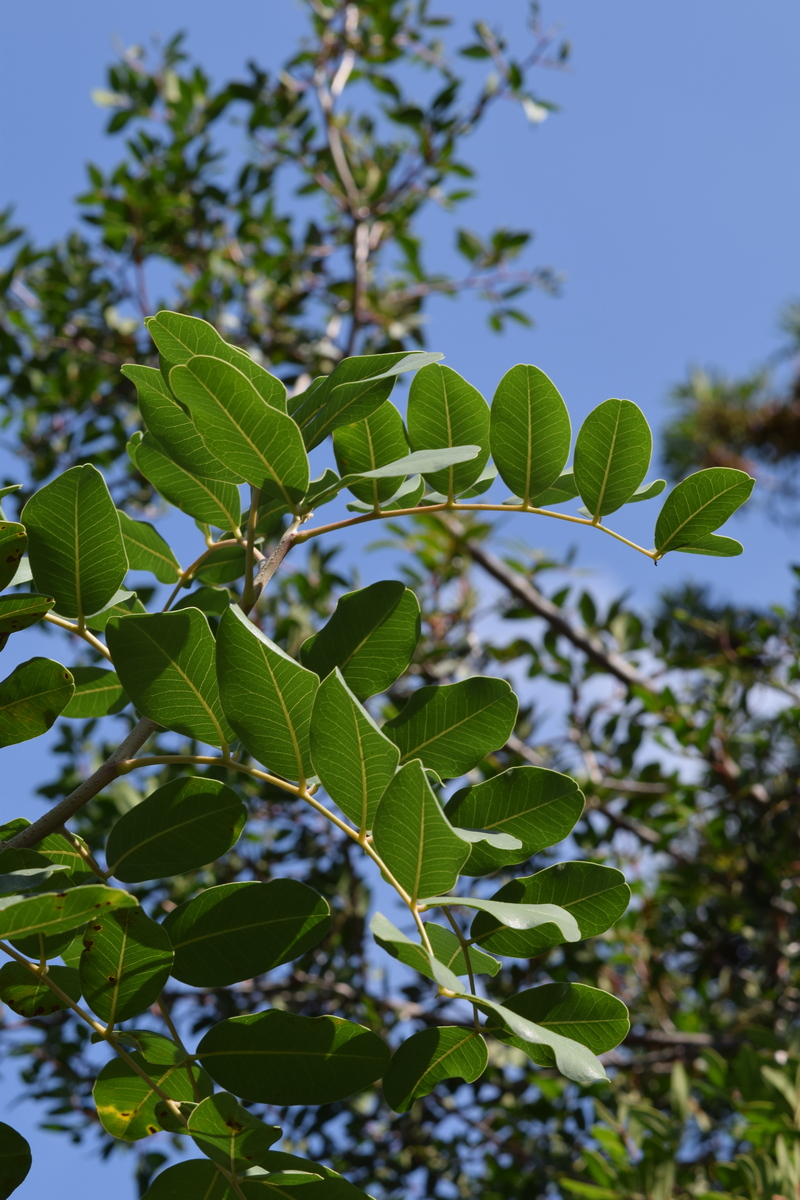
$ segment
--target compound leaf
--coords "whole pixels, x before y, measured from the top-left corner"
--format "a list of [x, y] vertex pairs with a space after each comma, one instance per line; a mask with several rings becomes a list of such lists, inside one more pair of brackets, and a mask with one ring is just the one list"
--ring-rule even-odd
[[588, 414], [577, 435], [574, 456], [574, 477], [582, 499], [594, 521], [615, 511], [630, 500], [646, 475], [652, 452], [652, 435], [647, 421], [639, 406], [628, 400], [608, 399]]

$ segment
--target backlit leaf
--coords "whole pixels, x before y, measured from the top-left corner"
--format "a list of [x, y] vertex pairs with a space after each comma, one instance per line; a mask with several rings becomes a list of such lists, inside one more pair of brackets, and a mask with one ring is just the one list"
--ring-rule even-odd
[[706, 536], [718, 529], [749, 496], [756, 481], [744, 472], [728, 467], [712, 467], [694, 473], [677, 485], [667, 497], [656, 522], [655, 545], [659, 558], [669, 551], [698, 545]]
[[489, 457], [489, 408], [480, 392], [449, 367], [434, 362], [416, 373], [410, 386], [407, 415], [409, 441], [413, 451], [478, 444], [480, 452], [474, 459], [441, 471], [423, 472], [430, 487], [448, 497], [456, 497], [472, 486], [481, 475]]
[[505, 374], [498, 385], [491, 405], [491, 452], [501, 478], [524, 502], [531, 503], [555, 483], [564, 468], [569, 453], [571, 430], [569, 415], [561, 395], [544, 372], [533, 366], [517, 365]]
[[153, 526], [146, 522], [134, 520], [125, 513], [120, 511], [119, 518], [130, 570], [149, 570], [161, 583], [174, 584], [180, 575], [180, 566], [171, 548]]
[[629, 400], [609, 399], [598, 406], [586, 417], [577, 435], [574, 454], [574, 478], [582, 498], [594, 521], [615, 511], [631, 499], [647, 473], [652, 451], [652, 436], [647, 420], [639, 407]]
[[200, 1150], [212, 1160], [234, 1174], [258, 1164], [266, 1152], [282, 1136], [280, 1127], [266, 1124], [240, 1105], [237, 1099], [229, 1093], [223, 1092], [205, 1098], [190, 1114], [188, 1132]]
[[[365, 471], [380, 467], [403, 457], [408, 453], [408, 444], [402, 417], [390, 401], [385, 401], [376, 411], [359, 423], [342, 426], [335, 431], [333, 441], [337, 465], [342, 476], [359, 475]], [[359, 499], [373, 507], [378, 507], [395, 493], [403, 481], [404, 472], [395, 477], [350, 483], [350, 491]]]
[[149, 1084], [122, 1059], [113, 1059], [102, 1068], [94, 1085], [93, 1094], [98, 1116], [103, 1127], [109, 1134], [124, 1141], [137, 1141], [160, 1131], [161, 1127], [157, 1119], [155, 1109], [161, 1098], [155, 1089], [155, 1085], [177, 1102], [193, 1101], [197, 1098], [192, 1084], [193, 1076], [202, 1098], [214, 1091], [211, 1081], [203, 1071], [193, 1067], [191, 1076], [184, 1065], [152, 1063], [136, 1052], [131, 1056], [153, 1081]]
[[64, 666], [47, 658], [35, 657], [17, 666], [11, 674], [0, 683], [0, 746], [15, 744], [41, 735], [49, 729], [66, 706], [74, 691], [73, 676]]
[[127, 705], [128, 699], [116, 673], [101, 667], [85, 666], [75, 666], [70, 668], [75, 686], [74, 694], [62, 712], [62, 716], [81, 719], [96, 718], [118, 712]]
[[0, 597], [0, 635], [7, 635], [27, 628], [40, 621], [54, 607], [54, 598], [28, 592], [21, 592]]
[[168, 502], [197, 520], [223, 530], [238, 529], [241, 516], [241, 506], [239, 492], [235, 483], [217, 480], [198, 475], [167, 455], [151, 435], [136, 433], [128, 443], [128, 453], [137, 470], [147, 479]]
[[60, 892], [45, 893], [26, 898], [8, 897], [0, 900], [0, 938], [29, 938], [35, 935], [49, 936], [69, 932], [112, 909], [137, 905], [136, 899], [128, 893], [101, 885], [87, 885]]
[[0, 591], [8, 586], [14, 578], [19, 568], [20, 562], [27, 547], [27, 535], [23, 524], [0, 520]]
[[441, 1081], [455, 1077], [472, 1083], [482, 1075], [488, 1064], [488, 1054], [485, 1040], [474, 1030], [451, 1026], [441, 1026], [423, 1030], [404, 1041], [395, 1053], [383, 1080], [383, 1090], [386, 1101], [396, 1112], [407, 1112], [416, 1099], [430, 1094]]
[[[467, 963], [460, 941], [452, 931], [431, 921], [426, 921], [426, 931], [437, 959], [456, 975], [468, 975]], [[469, 949], [469, 959], [473, 974], [488, 974], [494, 977], [501, 968], [501, 962], [482, 951], [473, 945]]]
[[[6, 962], [0, 969], [0, 1000], [14, 1012], [27, 1019], [42, 1017], [67, 1008], [67, 1002], [60, 998], [35, 971], [18, 962]], [[78, 971], [71, 967], [51, 965], [47, 976], [71, 999], [77, 1003], [81, 994], [80, 981]]]
[[392, 957], [438, 983], [442, 986], [458, 992], [461, 988], [460, 980], [445, 964], [436, 960], [421, 943], [408, 937], [379, 912], [375, 912], [370, 922], [370, 930], [377, 944]]
[[169, 976], [173, 958], [169, 937], [164, 928], [136, 906], [107, 911], [90, 920], [86, 928], [80, 966], [81, 991], [90, 1009], [107, 1024], [114, 1024], [142, 1013], [156, 1001]]

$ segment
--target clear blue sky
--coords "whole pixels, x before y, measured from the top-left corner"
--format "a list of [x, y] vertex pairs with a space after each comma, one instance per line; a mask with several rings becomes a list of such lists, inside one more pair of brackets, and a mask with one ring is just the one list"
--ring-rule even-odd
[[[611, 394], [639, 402], [656, 428], [666, 420], [665, 395], [691, 364], [717, 365], [732, 373], [748, 371], [777, 348], [777, 310], [800, 291], [800, 244], [796, 233], [800, 191], [796, 144], [800, 83], [796, 60], [800, 36], [800, 9], [795, 0], [775, 0], [757, 9], [742, 0], [680, 0], [644, 4], [639, 0], [545, 0], [545, 18], [561, 26], [575, 44], [572, 70], [540, 77], [541, 94], [560, 101], [564, 111], [532, 130], [514, 107], [502, 108], [469, 149], [480, 171], [479, 196], [463, 221], [480, 231], [497, 222], [536, 229], [534, 261], [550, 264], [567, 275], [563, 299], [534, 301], [537, 328], [497, 339], [488, 332], [476, 302], [442, 303], [430, 310], [430, 341], [450, 363], [487, 392], [514, 361], [536, 362], [554, 378], [577, 417]], [[83, 160], [111, 161], [115, 153], [101, 135], [105, 116], [90, 104], [89, 91], [102, 83], [115, 34], [125, 44], [187, 28], [190, 48], [218, 81], [238, 71], [251, 55], [270, 67], [292, 44], [303, 18], [290, 0], [170, 1], [81, 0], [76, 5], [30, 0], [24, 5], [6, 5], [0, 20], [0, 67], [2, 202], [15, 201], [18, 217], [42, 239], [58, 237], [73, 221], [72, 197], [83, 187]], [[800, 560], [795, 533], [778, 529], [755, 511], [729, 529], [746, 544], [745, 556], [725, 563], [673, 555], [658, 568], [594, 537], [581, 542], [581, 563], [597, 568], [597, 585], [604, 593], [628, 587], [644, 598], [684, 578], [713, 580], [722, 595], [754, 603], [786, 600], [791, 586], [786, 564]], [[37, 1166], [19, 1196], [93, 1197], [113, 1181], [121, 1200], [134, 1195], [125, 1164], [96, 1165], [58, 1139], [37, 1135]], [[457, 8], [463, 19], [483, 14], [515, 30], [526, 7], [521, 0], [439, 0], [441, 12]], [[562, 550], [560, 522], [510, 526], [510, 531], [553, 551]], [[639, 505], [625, 527], [649, 545], [654, 507]], [[437, 239], [443, 219], [433, 218], [426, 230]], [[25, 1130], [33, 1127], [22, 1111], [12, 1117]]]

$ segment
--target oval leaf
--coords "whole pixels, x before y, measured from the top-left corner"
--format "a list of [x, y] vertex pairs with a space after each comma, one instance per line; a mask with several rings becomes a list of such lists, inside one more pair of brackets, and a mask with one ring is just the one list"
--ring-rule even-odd
[[[68, 1008], [67, 1003], [60, 998], [35, 971], [21, 963], [7, 962], [0, 969], [0, 1000], [20, 1016], [29, 1019], [45, 1016]], [[71, 967], [54, 965], [49, 967], [47, 978], [51, 980], [76, 1003], [82, 995], [78, 971]]]
[[201, 1097], [213, 1092], [211, 1081], [205, 1073], [194, 1068], [191, 1076], [185, 1066], [149, 1062], [137, 1051], [131, 1057], [146, 1073], [152, 1082], [148, 1083], [125, 1062], [120, 1059], [112, 1060], [101, 1069], [94, 1086], [93, 1094], [98, 1116], [103, 1127], [109, 1134], [124, 1141], [135, 1141], [159, 1132], [161, 1128], [156, 1116], [156, 1107], [161, 1099], [153, 1084], [177, 1102], [197, 1100], [192, 1081], [196, 1081]]
[[27, 535], [24, 526], [19, 523], [0, 520], [0, 591], [12, 582], [19, 568], [20, 562], [27, 547]]
[[282, 1136], [280, 1127], [266, 1124], [241, 1106], [234, 1096], [225, 1091], [205, 1098], [189, 1115], [188, 1132], [200, 1150], [213, 1161], [234, 1174], [258, 1164], [268, 1150]]
[[32, 1160], [29, 1144], [23, 1136], [6, 1123], [0, 1122], [0, 1200], [5, 1200], [23, 1183], [29, 1172]]
[[44, 734], [54, 723], [73, 695], [74, 685], [72, 674], [64, 666], [48, 658], [35, 657], [19, 665], [0, 685], [0, 746], [12, 745]]
[[200, 476], [166, 454], [151, 435], [136, 433], [127, 445], [128, 453], [135, 467], [156, 489], [165, 500], [202, 523], [224, 530], [237, 530], [241, 519], [241, 507], [239, 491], [235, 483]]
[[173, 958], [169, 936], [161, 925], [154, 921], [137, 906], [108, 911], [89, 921], [86, 929], [80, 963], [81, 990], [90, 1009], [105, 1022], [112, 1025], [141, 1013], [156, 1001], [169, 976]]
[[569, 415], [561, 395], [544, 372], [533, 366], [517, 365], [505, 374], [498, 385], [491, 406], [491, 452], [501, 478], [522, 501], [528, 504], [556, 482], [564, 467], [569, 453], [571, 431]]
[[75, 686], [74, 694], [62, 712], [65, 717], [84, 719], [97, 718], [118, 712], [127, 705], [128, 699], [120, 682], [116, 672], [99, 667], [74, 666], [70, 668]]
[[728, 467], [712, 467], [692, 474], [676, 486], [668, 496], [657, 519], [655, 534], [655, 545], [658, 557], [672, 550], [695, 546], [707, 535], [718, 529], [751, 494], [755, 480], [744, 472]]
[[119, 518], [130, 570], [148, 570], [161, 582], [167, 584], [175, 584], [181, 573], [181, 568], [171, 548], [153, 526], [146, 522], [134, 520], [125, 513], [120, 511]]
[[101, 885], [87, 885], [60, 892], [47, 893], [23, 899], [15, 897], [0, 900], [0, 938], [29, 938], [35, 935], [49, 936], [68, 932], [77, 929], [93, 918], [104, 914], [111, 909], [137, 905], [136, 899], [126, 892]]
[[[519, 993], [503, 1003], [504, 1007], [529, 1021], [588, 1047], [595, 1054], [607, 1053], [621, 1043], [629, 1032], [630, 1024], [627, 1008], [618, 998], [601, 989], [573, 983], [550, 983]], [[550, 1066], [555, 1065], [555, 1056], [548, 1047], [528, 1043], [514, 1037], [507, 1039], [522, 1049], [539, 1065]]]
[[454, 498], [470, 488], [480, 477], [488, 460], [490, 415], [489, 407], [480, 392], [449, 367], [435, 363], [427, 366], [415, 374], [410, 387], [407, 412], [408, 436], [413, 451], [478, 444], [480, 452], [474, 459], [441, 471], [424, 472], [425, 480], [431, 488], [449, 498]]
[[55, 604], [54, 598], [28, 592], [24, 592], [0, 597], [0, 635], [7, 635], [25, 629], [42, 620]]
[[484, 1039], [473, 1030], [450, 1026], [425, 1029], [411, 1036], [398, 1048], [384, 1077], [382, 1086], [386, 1101], [396, 1112], [407, 1112], [416, 1099], [428, 1095], [443, 1080], [453, 1078], [474, 1082], [482, 1075], [488, 1064], [488, 1052]]
[[586, 418], [577, 435], [574, 456], [574, 478], [582, 498], [594, 521], [615, 511], [631, 499], [647, 473], [652, 451], [652, 435], [647, 421], [639, 406], [628, 400], [610, 399], [597, 406]]
[[[408, 453], [408, 444], [402, 416], [388, 400], [363, 421], [336, 429], [333, 439], [336, 462], [342, 476], [356, 476], [400, 459]], [[357, 498], [375, 508], [392, 497], [404, 480], [404, 473], [390, 478], [351, 483], [348, 488]]]

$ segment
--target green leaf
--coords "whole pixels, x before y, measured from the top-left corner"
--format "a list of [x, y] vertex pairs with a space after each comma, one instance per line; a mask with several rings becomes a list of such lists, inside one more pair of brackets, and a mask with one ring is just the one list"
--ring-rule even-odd
[[[140, 1052], [149, 1063], [164, 1065], [177, 1065], [183, 1063], [186, 1057], [185, 1051], [172, 1040], [163, 1035], [147, 1029], [128, 1029], [124, 1031], [115, 1029], [115, 1037], [122, 1045]], [[92, 1035], [91, 1042], [101, 1042], [105, 1040], [99, 1033]]]
[[130, 614], [141, 614], [146, 611], [143, 605], [135, 593], [121, 588], [114, 596], [107, 607], [100, 612], [86, 618], [87, 627], [96, 632], [104, 631], [110, 619], [117, 616], [126, 616]]
[[201, 354], [170, 371], [170, 384], [179, 400], [186, 405], [208, 449], [228, 467], [258, 489], [266, 483], [274, 483], [288, 506], [303, 498], [309, 483], [309, 466], [300, 430], [291, 418], [279, 409], [266, 404], [256, 388], [236, 366]]
[[409, 370], [416, 370], [441, 358], [442, 354], [422, 352], [395, 352], [395, 353], [350, 357], [341, 361], [329, 376], [315, 380], [306, 392], [289, 400], [289, 411], [302, 431], [306, 446], [310, 451], [338, 427], [356, 423], [371, 415], [389, 398], [397, 375]]
[[[608, 1078], [601, 1063], [589, 1049], [580, 1043], [526, 1019], [509, 1008], [477, 997], [464, 996], [476, 1003], [481, 1010], [491, 1016], [498, 1016], [506, 1027], [523, 1042], [548, 1047], [553, 1053], [556, 1065], [561, 1074], [577, 1082], [589, 1084]], [[526, 1052], [531, 1052], [526, 1045]]]
[[[621, 871], [592, 862], [562, 862], [547, 868], [531, 876], [515, 879], [503, 886], [492, 899], [496, 901], [513, 904], [555, 904], [571, 913], [577, 922], [582, 938], [594, 937], [611, 927], [625, 912], [630, 898], [630, 891]], [[486, 913], [479, 912], [472, 925], [471, 937], [484, 948], [501, 955], [526, 958], [537, 957], [565, 940], [555, 923], [523, 932], [512, 930]]]
[[[576, 983], [549, 983], [521, 992], [504, 1002], [504, 1007], [529, 1021], [588, 1047], [595, 1055], [610, 1051], [623, 1041], [629, 1031], [630, 1023], [626, 1007], [618, 998], [603, 990]], [[534, 1045], [513, 1036], [507, 1040], [525, 1051], [538, 1065], [552, 1066], [556, 1063], [553, 1051], [547, 1047]]]
[[[0, 969], [0, 1000], [21, 1017], [31, 1019], [49, 1015], [67, 1008], [67, 1003], [60, 998], [35, 971], [18, 962], [7, 962]], [[77, 969], [55, 965], [48, 968], [48, 977], [76, 1003], [82, 994]]]
[[242, 476], [222, 464], [207, 448], [195, 425], [184, 406], [180, 404], [172, 393], [161, 371], [151, 367], [127, 365], [121, 368], [121, 372], [136, 384], [140, 409], [150, 436], [148, 440], [167, 458], [194, 476], [237, 484], [242, 482]]
[[86, 860], [89, 848], [82, 838], [72, 835], [68, 838], [59, 832], [46, 836], [37, 846], [38, 852], [42, 853], [53, 863], [66, 872], [63, 885], [59, 879], [56, 886], [73, 887], [90, 881], [96, 885], [96, 878]]
[[247, 1200], [287, 1200], [290, 1196], [294, 1200], [369, 1200], [365, 1193], [328, 1168], [287, 1153], [270, 1151], [261, 1158], [268, 1170], [253, 1168], [238, 1183], [238, 1191], [234, 1191], [219, 1167], [209, 1160], [197, 1159], [178, 1163], [161, 1172], [152, 1183], [145, 1195], [145, 1200], [240, 1200], [242, 1195]]
[[[0, 851], [0, 894], [9, 895], [30, 891], [48, 885], [48, 890], [67, 885], [63, 877], [48, 884], [54, 874], [64, 875], [64, 868], [38, 851], [26, 848], [8, 847]], [[14, 836], [3, 833], [3, 837]]]
[[[562, 472], [553, 484], [539, 494], [531, 498], [531, 506], [536, 507], [550, 506], [571, 500], [579, 495], [573, 472], [571, 468]], [[520, 502], [517, 496], [515, 501]]]
[[666, 480], [660, 479], [656, 479], [647, 484], [642, 484], [633, 494], [626, 503], [633, 503], [648, 500], [660, 494], [666, 488]]
[[146, 522], [135, 520], [120, 510], [119, 517], [126, 552], [130, 569], [150, 571], [161, 583], [174, 584], [180, 576], [181, 568], [171, 548], [153, 526]]
[[277, 966], [298, 957], [317, 944], [330, 929], [330, 911], [327, 902], [315, 891], [299, 881], [287, 879], [274, 879], [267, 882], [237, 882], [210, 888], [170, 912], [163, 922], [175, 949], [174, 977], [193, 986], [222, 987], [263, 974]]
[[447, 497], [455, 498], [476, 483], [488, 462], [490, 413], [484, 397], [477, 390], [451, 368], [433, 363], [416, 373], [410, 386], [407, 415], [409, 441], [413, 451], [478, 444], [481, 452], [473, 459], [442, 471], [422, 472], [429, 486]]
[[416, 1099], [430, 1094], [441, 1081], [452, 1078], [473, 1082], [482, 1075], [488, 1064], [488, 1052], [484, 1039], [473, 1030], [451, 1026], [424, 1029], [404, 1041], [395, 1053], [383, 1080], [383, 1090], [386, 1101], [397, 1112], [408, 1112]]
[[116, 713], [126, 706], [129, 701], [120, 683], [116, 672], [99, 667], [87, 666], [75, 666], [70, 668], [75, 685], [75, 692], [61, 714], [66, 717], [82, 719], [96, 718]]
[[491, 451], [500, 476], [516, 495], [529, 504], [556, 483], [565, 465], [569, 451], [571, 433], [570, 420], [564, 401], [552, 381], [537, 367], [518, 364], [505, 374], [498, 385], [491, 406]]
[[197, 1082], [201, 1097], [208, 1095], [214, 1090], [206, 1073], [193, 1068], [191, 1076], [185, 1066], [149, 1062], [139, 1052], [130, 1056], [147, 1074], [152, 1082], [149, 1084], [122, 1059], [113, 1059], [102, 1068], [94, 1085], [93, 1094], [99, 1120], [106, 1132], [123, 1141], [135, 1141], [161, 1131], [155, 1111], [160, 1098], [153, 1085], [157, 1086], [177, 1102], [196, 1100], [191, 1078]]
[[245, 548], [239, 545], [225, 546], [215, 549], [195, 572], [195, 578], [210, 584], [223, 584], [239, 579], [244, 575], [246, 568], [246, 553]]
[[313, 774], [309, 745], [309, 733], [312, 709], [319, 681], [316, 675], [292, 659], [258, 630], [237, 606], [231, 606], [221, 617], [217, 637], [217, 670], [221, 698], [226, 717], [247, 750], [273, 773], [288, 779], [300, 780], [309, 778]]
[[25, 505], [22, 516], [29, 538], [28, 553], [34, 581], [38, 590], [54, 598], [57, 610], [66, 617], [83, 617], [97, 612], [104, 607], [120, 587], [128, 568], [118, 514], [103, 477], [95, 467], [87, 465], [72, 467], [35, 493]]
[[184, 778], [169, 781], [120, 817], [109, 833], [105, 851], [110, 873], [124, 882], [134, 883], [176, 875], [202, 867], [222, 857], [236, 842], [245, 824], [247, 809], [233, 790], [214, 778]]
[[669, 551], [698, 545], [706, 535], [712, 533], [729, 518], [736, 509], [747, 500], [756, 481], [744, 472], [728, 467], [712, 467], [694, 473], [677, 485], [667, 497], [656, 522], [655, 545], [659, 558]]
[[[151, 1183], [144, 1195], [144, 1200], [241, 1200], [241, 1188], [248, 1185], [240, 1185], [240, 1191], [238, 1195], [226, 1177], [214, 1163], [207, 1159], [196, 1158], [191, 1160], [176, 1163], [161, 1171]], [[176, 1133], [178, 1124], [176, 1120]], [[186, 1128], [180, 1123], [181, 1128]]]
[[[342, 476], [360, 476], [363, 472], [384, 466], [408, 454], [408, 443], [402, 417], [390, 401], [386, 401], [368, 417], [356, 424], [342, 426], [336, 429], [333, 438], [334, 450], [338, 468]], [[403, 482], [403, 472], [394, 477], [351, 483], [349, 489], [357, 498], [375, 508], [392, 497]]]
[[372, 827], [377, 806], [398, 765], [399, 752], [396, 746], [386, 738], [347, 686], [338, 667], [319, 685], [312, 713], [310, 731], [310, 745], [313, 768], [331, 798], [358, 829], [366, 831]]
[[642, 482], [648, 470], [652, 451], [652, 436], [647, 420], [639, 407], [629, 400], [609, 399], [598, 406], [586, 417], [577, 435], [574, 454], [574, 477], [581, 496], [593, 520], [598, 521], [602, 516], [612, 513], [629, 501]]
[[60, 892], [46, 893], [27, 898], [9, 897], [0, 900], [0, 938], [29, 938], [35, 935], [50, 936], [75, 930], [110, 909], [137, 905], [136, 899], [128, 893], [101, 885], [87, 885]]
[[[383, 502], [381, 508], [383, 512], [390, 512], [400, 509], [413, 508], [418, 506], [422, 498], [425, 488], [424, 482], [421, 475], [417, 474], [406, 480], [389, 500]], [[356, 501], [347, 505], [348, 511], [361, 512], [373, 512], [373, 506]]]
[[518, 904], [495, 900], [485, 900], [468, 897], [452, 897], [436, 896], [420, 900], [426, 907], [443, 906], [461, 906], [476, 909], [490, 915], [496, 922], [509, 929], [518, 930], [526, 930], [535, 929], [551, 923], [558, 927], [561, 941], [574, 942], [581, 940], [581, 930], [574, 916], [564, 908], [554, 904]]
[[460, 980], [446, 965], [430, 955], [422, 944], [409, 938], [382, 914], [376, 911], [370, 922], [370, 929], [377, 944], [392, 957], [445, 987], [457, 992], [461, 990]]
[[415, 902], [420, 896], [447, 892], [452, 888], [469, 853], [469, 846], [457, 835], [444, 815], [419, 760], [413, 760], [400, 769], [386, 789], [375, 813], [373, 835], [375, 848], [395, 878]]
[[84, 949], [80, 962], [81, 991], [90, 1009], [105, 1022], [112, 1025], [138, 1015], [154, 1004], [169, 977], [174, 954], [166, 930], [137, 906], [108, 911], [89, 921], [84, 938]]
[[465, 875], [488, 874], [502, 867], [527, 860], [534, 854], [563, 840], [581, 817], [585, 799], [574, 780], [555, 771], [531, 766], [522, 766], [507, 770], [477, 785], [459, 790], [446, 804], [445, 812], [451, 822], [460, 827], [503, 831], [513, 835], [522, 842], [520, 850], [500, 850], [486, 843], [475, 844], [463, 869]]
[[276, 1105], [318, 1105], [344, 1099], [370, 1085], [383, 1074], [390, 1056], [386, 1044], [372, 1032], [358, 1024], [330, 1016], [310, 1018], [275, 1009], [265, 1012], [236, 1017], [219, 1022], [204, 1035], [196, 1051], [202, 1065], [219, 1085], [244, 1099]]
[[380, 581], [360, 590], [343, 595], [327, 624], [303, 644], [300, 652], [301, 662], [324, 679], [338, 666], [350, 690], [361, 700], [387, 689], [403, 672], [411, 660], [420, 636], [420, 610], [416, 595], [399, 581]]
[[27, 535], [23, 524], [0, 520], [0, 591], [8, 586], [14, 578], [19, 568], [20, 562], [27, 547]]
[[133, 434], [128, 446], [128, 453], [137, 470], [150, 481], [164, 499], [197, 520], [223, 530], [238, 529], [241, 517], [241, 504], [237, 484], [207, 478], [196, 474], [165, 454], [151, 435]]
[[107, 642], [115, 668], [125, 691], [139, 711], [158, 724], [213, 746], [221, 746], [233, 740], [221, 707], [214, 666], [215, 643], [205, 615], [196, 609], [188, 608], [173, 612], [137, 615], [111, 619], [107, 627]]
[[25, 1138], [9, 1125], [0, 1121], [0, 1200], [6, 1200], [26, 1179], [32, 1163], [32, 1159], [29, 1145]]
[[185, 608], [197, 608], [208, 616], [220, 616], [226, 611], [231, 602], [231, 594], [228, 589], [205, 586], [200, 586], [184, 596], [173, 605], [173, 610], [179, 610]]
[[714, 534], [707, 534], [697, 539], [691, 546], [683, 546], [675, 547], [676, 551], [685, 553], [700, 554], [716, 557], [733, 557], [741, 555], [743, 551], [742, 543], [734, 539]]
[[161, 355], [171, 364], [183, 364], [196, 355], [207, 355], [231, 363], [244, 373], [259, 393], [264, 402], [286, 412], [286, 388], [273, 376], [251, 358], [247, 351], [226, 342], [213, 326], [199, 318], [191, 317], [166, 310], [162, 310], [153, 317], [148, 318], [144, 321]]
[[[425, 927], [437, 960], [442, 963], [456, 975], [468, 975], [467, 963], [460, 941], [451, 930], [429, 921]], [[490, 955], [484, 953], [475, 946], [470, 946], [469, 951], [470, 964], [473, 974], [488, 974], [494, 977], [501, 968], [501, 963]]]
[[16, 667], [12, 673], [0, 683], [0, 747], [15, 744], [41, 735], [49, 729], [66, 706], [74, 691], [73, 676], [64, 666], [48, 658], [34, 657]]
[[205, 1098], [192, 1112], [189, 1118], [188, 1132], [199, 1149], [213, 1161], [234, 1174], [258, 1164], [268, 1150], [282, 1135], [280, 1127], [266, 1124], [241, 1106], [234, 1096], [225, 1091]]
[[29, 627], [43, 619], [56, 602], [50, 597], [28, 592], [23, 592], [0, 597], [0, 635], [9, 635]]
[[413, 692], [400, 714], [383, 725], [383, 732], [401, 749], [401, 764], [418, 757], [442, 778], [454, 778], [475, 767], [488, 753], [503, 746], [514, 728], [518, 705], [517, 699], [507, 681], [491, 677], [473, 677], [453, 684], [424, 686]]

